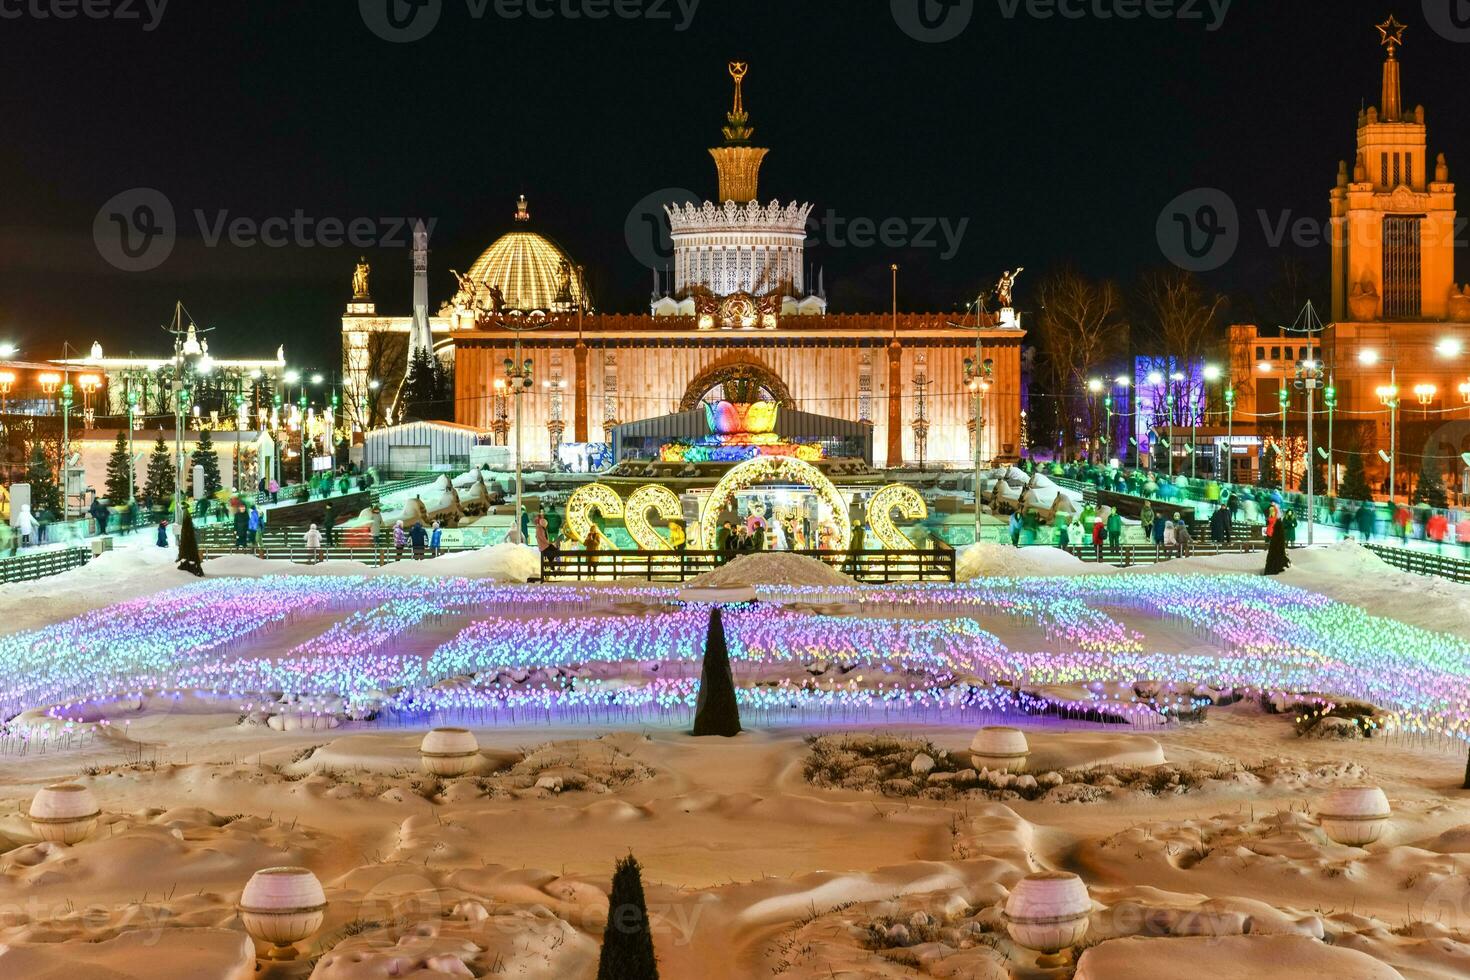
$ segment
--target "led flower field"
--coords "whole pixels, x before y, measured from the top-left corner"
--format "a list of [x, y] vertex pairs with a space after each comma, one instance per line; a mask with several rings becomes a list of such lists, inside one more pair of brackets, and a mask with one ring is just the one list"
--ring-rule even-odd
[[[959, 586], [829, 589], [786, 587], [763, 590], [760, 604], [727, 610], [725, 625], [742, 705], [770, 722], [803, 717], [964, 721], [977, 712], [1091, 712], [1154, 725], [1192, 704], [1195, 685], [1260, 693], [1316, 693], [1369, 700], [1400, 728], [1470, 739], [1470, 644], [1392, 621], [1256, 576], [1176, 577], [1157, 575], [983, 580]], [[461, 579], [283, 578], [212, 580], [113, 607], [47, 628], [0, 638], [1, 704], [7, 718], [29, 708], [48, 707], [53, 718], [85, 723], [110, 701], [150, 692], [201, 694], [246, 705], [297, 700], [386, 719], [475, 712], [482, 722], [685, 720], [694, 702], [708, 608], [677, 602], [671, 589], [523, 589]], [[1035, 648], [1019, 650], [998, 635], [1015, 627], [1041, 637]], [[789, 608], [839, 602], [849, 615], [820, 615]], [[1187, 649], [1163, 649], [1155, 633], [1189, 636]], [[1163, 692], [1137, 697], [1135, 687]]]

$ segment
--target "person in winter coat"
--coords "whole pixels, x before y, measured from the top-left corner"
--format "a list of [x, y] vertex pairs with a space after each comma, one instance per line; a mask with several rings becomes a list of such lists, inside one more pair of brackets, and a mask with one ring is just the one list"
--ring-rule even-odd
[[323, 561], [322, 535], [316, 524], [311, 524], [305, 535], [305, 545], [309, 562], [319, 562]]
[[1140, 512], [1140, 524], [1145, 535], [1146, 539], [1151, 538], [1155, 514], [1150, 504], [1145, 502]]
[[1360, 505], [1355, 516], [1356, 525], [1365, 543], [1372, 540], [1376, 529], [1376, 505], [1371, 501]]
[[1101, 562], [1103, 555], [1103, 546], [1105, 538], [1105, 524], [1100, 520], [1094, 522], [1092, 530], [1092, 540], [1095, 558], [1096, 561]]
[[1298, 520], [1294, 509], [1288, 509], [1285, 513], [1281, 520], [1285, 527], [1286, 538], [1289, 546], [1295, 543], [1296, 531]]
[[1020, 547], [1020, 541], [1023, 525], [1023, 521], [1019, 512], [1013, 512], [1010, 517], [1008, 523], [1008, 527], [1013, 547]]
[[409, 535], [412, 545], [413, 558], [421, 561], [424, 557], [429, 533], [422, 523], [415, 523], [409, 531]]
[[1274, 504], [1269, 507], [1265, 523], [1265, 536], [1268, 541], [1273, 538], [1276, 526], [1279, 521], [1280, 510]]
[[1162, 547], [1163, 555], [1167, 558], [1172, 556], [1177, 544], [1177, 525], [1175, 520], [1167, 520], [1164, 525]]
[[715, 535], [714, 550], [727, 556], [732, 550], [732, 527], [730, 522], [727, 521], [722, 523]]
[[335, 546], [335, 510], [331, 503], [327, 503], [324, 508], [324, 517], [323, 522], [325, 543], [327, 547]]
[[1223, 506], [1218, 506], [1211, 516], [1209, 524], [1211, 541], [1218, 547], [1225, 545], [1228, 540], [1228, 534], [1226, 522], [1228, 518], [1228, 510]]
[[1154, 544], [1156, 557], [1162, 553], [1166, 553], [1166, 534], [1168, 521], [1163, 514], [1154, 513], [1151, 538]]
[[1456, 541], [1460, 544], [1467, 557], [1470, 557], [1470, 513], [1466, 513], [1455, 527]]
[[1180, 515], [1176, 514], [1176, 520], [1174, 525], [1175, 543], [1179, 557], [1186, 558], [1191, 556], [1193, 540], [1187, 522], [1179, 519]]
[[1273, 528], [1273, 534], [1269, 541], [1265, 570], [1265, 575], [1276, 575], [1290, 567], [1290, 560], [1287, 553], [1285, 527], [1283, 523], [1277, 522]]
[[383, 534], [385, 525], [381, 509], [378, 505], [374, 504], [371, 509], [370, 514], [370, 522], [372, 538], [375, 547], [384, 541]]
[[403, 526], [403, 522], [400, 520], [395, 523], [393, 530], [393, 545], [395, 549], [395, 556], [396, 560], [401, 560], [403, 556], [403, 551], [407, 544], [407, 534]]
[[[551, 547], [551, 537], [546, 514], [542, 513], [537, 516], [535, 524], [536, 528], [536, 547], [544, 554], [548, 552]], [[434, 527], [438, 528], [438, 521]], [[437, 556], [437, 549], [434, 554]]]
[[30, 545], [37, 530], [37, 523], [30, 510], [30, 505], [22, 505], [20, 513], [16, 520], [16, 530], [21, 540], [22, 545]]
[[[441, 554], [442, 528], [440, 522], [436, 521], [433, 525], [430, 535], [430, 550], [431, 556], [436, 558]], [[542, 521], [542, 529], [544, 529], [544, 518]], [[542, 551], [547, 550], [543, 546]]]
[[1120, 549], [1121, 537], [1123, 529], [1123, 520], [1118, 510], [1113, 510], [1108, 516], [1106, 523], [1106, 531], [1108, 546], [1111, 552], [1116, 555]]
[[1079, 553], [1083, 545], [1085, 534], [1080, 520], [1074, 517], [1072, 521], [1068, 524], [1066, 532], [1068, 548]]
[[1406, 542], [1408, 538], [1408, 530], [1412, 519], [1409, 509], [1403, 505], [1399, 505], [1393, 516], [1393, 523], [1395, 531], [1400, 538], [1401, 542]]
[[237, 507], [233, 514], [233, 525], [235, 536], [235, 544], [236, 550], [243, 551], [248, 547], [250, 538], [250, 514], [242, 507]]
[[1441, 548], [1448, 533], [1449, 523], [1447, 518], [1443, 513], [1435, 512], [1426, 520], [1426, 533], [1429, 540], [1436, 544], [1437, 549]]
[[156, 539], [156, 547], [165, 548], [169, 547], [168, 536], [167, 530], [169, 525], [166, 519], [160, 520], [157, 528]]

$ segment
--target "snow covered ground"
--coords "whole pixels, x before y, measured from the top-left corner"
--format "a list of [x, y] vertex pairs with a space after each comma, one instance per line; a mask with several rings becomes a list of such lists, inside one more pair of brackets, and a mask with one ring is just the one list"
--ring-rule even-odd
[[[614, 860], [632, 851], [641, 860], [662, 976], [674, 978], [1066, 977], [1008, 939], [999, 909], [1024, 873], [1053, 868], [1080, 874], [1095, 903], [1076, 977], [1165, 976], [1447, 978], [1470, 974], [1470, 793], [1460, 790], [1465, 746], [1400, 730], [1365, 739], [1355, 726], [1321, 722], [1277, 699], [1207, 691], [1215, 705], [1191, 723], [1103, 724], [1064, 714], [997, 715], [1025, 729], [1033, 751], [1026, 777], [981, 775], [967, 751], [980, 721], [907, 709], [884, 723], [843, 711], [783, 715], [781, 686], [847, 698], [926, 682], [913, 656], [981, 649], [1093, 663], [1092, 643], [1195, 658], [1220, 652], [1184, 619], [1121, 606], [1066, 605], [1079, 591], [1142, 577], [1189, 601], [1213, 602], [1224, 573], [1259, 579], [1260, 555], [1191, 559], [1126, 570], [1083, 563], [1055, 549], [979, 544], [959, 555], [963, 577], [1007, 602], [1006, 578], [1017, 578], [1014, 611], [981, 616], [985, 639], [944, 603], [922, 607], [924, 590], [877, 589], [871, 610], [830, 567], [780, 554], [733, 561], [698, 586], [763, 589], [761, 608], [731, 626], [746, 656], [791, 653], [790, 664], [737, 662], [737, 672], [767, 671], [766, 703], [737, 739], [694, 739], [656, 714], [633, 726], [594, 711], [553, 716], [529, 709], [515, 725], [459, 714], [482, 746], [478, 772], [460, 780], [426, 776], [419, 767], [418, 740], [436, 719], [399, 713], [368, 719], [327, 698], [283, 704], [277, 690], [244, 705], [226, 698], [133, 696], [106, 706], [109, 726], [65, 749], [0, 745], [0, 975], [243, 980], [258, 975], [234, 905], [253, 871], [278, 864], [311, 867], [327, 888], [327, 919], [296, 963], [268, 967], [270, 978], [488, 977], [593, 978]], [[243, 556], [210, 561], [206, 583], [284, 575], [412, 586], [423, 594], [353, 621], [353, 606], [283, 609], [283, 627], [232, 647], [230, 656], [280, 665], [325, 643], [362, 644], [362, 680], [399, 658], [570, 648], [585, 665], [483, 667], [433, 686], [444, 704], [496, 683], [534, 697], [580, 676], [620, 689], [694, 677], [667, 645], [682, 634], [666, 588], [494, 587], [535, 573], [533, 549], [502, 546], [419, 563], [290, 565]], [[1395, 571], [1358, 546], [1298, 549], [1280, 582], [1428, 630], [1470, 637], [1470, 588]], [[4, 634], [61, 624], [87, 611], [200, 583], [140, 537], [82, 569], [42, 581], [0, 587]], [[81, 781], [100, 798], [101, 827], [77, 846], [38, 843], [23, 810], [42, 785]], [[1382, 839], [1362, 848], [1326, 839], [1317, 808], [1335, 786], [1381, 785], [1395, 812]], [[466, 605], [412, 577], [465, 578]], [[1171, 697], [1166, 677], [1105, 696]], [[882, 670], [850, 653], [877, 643], [891, 659]], [[758, 643], [760, 616], [796, 629]], [[519, 594], [545, 606], [532, 616], [505, 612]], [[104, 662], [104, 651], [75, 649], [78, 671]], [[1064, 607], [1086, 630], [1036, 619]], [[814, 637], [797, 652], [768, 647], [784, 636]], [[1470, 665], [1449, 659], [1435, 669], [1462, 678]], [[231, 629], [230, 610], [215, 609], [216, 628]], [[908, 615], [910, 626], [895, 630], [879, 621]], [[813, 735], [841, 739], [830, 752]]]

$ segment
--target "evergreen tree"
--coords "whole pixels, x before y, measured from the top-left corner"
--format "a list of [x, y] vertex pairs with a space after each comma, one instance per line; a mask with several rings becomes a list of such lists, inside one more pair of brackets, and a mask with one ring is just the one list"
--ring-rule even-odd
[[453, 373], [438, 357], [421, 348], [413, 354], [405, 378], [400, 397], [404, 419], [452, 421], [454, 408]]
[[188, 508], [183, 508], [183, 516], [178, 539], [177, 566], [181, 571], [185, 571], [200, 577], [204, 575], [200, 550], [194, 525]]
[[[1320, 452], [1314, 452], [1312, 456], [1313, 492], [1319, 496], [1326, 496], [1328, 487], [1327, 478], [1326, 461]], [[1304, 493], [1308, 491], [1307, 470], [1304, 466], [1299, 481], [1298, 491]]]
[[107, 499], [114, 505], [121, 505], [128, 502], [133, 480], [133, 461], [128, 450], [127, 434], [119, 431], [114, 448], [108, 461], [105, 486]]
[[213, 448], [211, 435], [207, 428], [201, 431], [195, 450], [191, 456], [190, 463], [191, 473], [194, 466], [203, 466], [205, 496], [212, 497], [223, 488], [219, 470], [218, 454]]
[[1413, 499], [1416, 504], [1422, 503], [1434, 508], [1447, 508], [1448, 500], [1438, 460], [1430, 453], [1426, 451], [1422, 457], [1421, 468]]
[[1344, 476], [1338, 488], [1338, 494], [1340, 498], [1358, 501], [1366, 501], [1372, 499], [1372, 493], [1366, 478], [1362, 451], [1349, 451]]
[[147, 462], [147, 478], [145, 494], [150, 504], [155, 507], [168, 507], [175, 490], [175, 464], [169, 449], [162, 436], [159, 436]]
[[733, 737], [742, 731], [720, 606], [715, 606], [710, 615], [705, 646], [700, 687], [697, 697], [693, 735], [698, 736], [714, 736]]
[[641, 875], [641, 867], [632, 854], [618, 861], [609, 896], [609, 908], [596, 980], [657, 980], [658, 974]]
[[62, 507], [61, 490], [55, 479], [51, 463], [47, 458], [43, 446], [37, 441], [33, 448], [30, 462], [27, 472], [27, 480], [31, 489], [31, 514], [38, 516], [44, 513], [59, 517]]

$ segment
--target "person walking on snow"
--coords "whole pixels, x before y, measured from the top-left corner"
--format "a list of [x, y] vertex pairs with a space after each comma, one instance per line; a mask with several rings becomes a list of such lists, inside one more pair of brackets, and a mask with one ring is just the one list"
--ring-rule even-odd
[[309, 562], [317, 563], [323, 561], [322, 542], [322, 535], [316, 524], [311, 524], [305, 535], [305, 545]]
[[[432, 527], [430, 538], [430, 549], [431, 557], [437, 558], [441, 552], [442, 530], [440, 522], [435, 521]], [[538, 529], [538, 538], [544, 529], [544, 516], [537, 519], [540, 523]]]
[[403, 522], [400, 520], [395, 523], [393, 530], [393, 543], [395, 550], [395, 556], [396, 560], [402, 560], [404, 548], [407, 546], [407, 534], [403, 526]]

